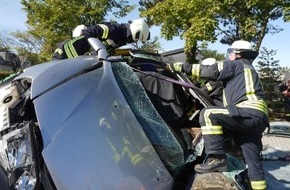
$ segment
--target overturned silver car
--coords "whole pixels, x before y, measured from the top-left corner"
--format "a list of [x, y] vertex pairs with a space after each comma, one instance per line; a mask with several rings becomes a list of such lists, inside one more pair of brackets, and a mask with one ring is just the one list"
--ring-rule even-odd
[[0, 183], [1, 189], [59, 189], [63, 190], [98, 189], [132, 189], [149, 190], [190, 189], [195, 175], [193, 168], [196, 163], [202, 162], [203, 158], [202, 138], [199, 133], [192, 136], [186, 130], [192, 127], [199, 127], [198, 120], [199, 110], [212, 103], [209, 97], [188, 81], [185, 76], [178, 76], [166, 69], [166, 60], [157, 54], [131, 50], [121, 55], [109, 56], [80, 56], [79, 58], [48, 62], [28, 68], [12, 79], [1, 84], [0, 123]]

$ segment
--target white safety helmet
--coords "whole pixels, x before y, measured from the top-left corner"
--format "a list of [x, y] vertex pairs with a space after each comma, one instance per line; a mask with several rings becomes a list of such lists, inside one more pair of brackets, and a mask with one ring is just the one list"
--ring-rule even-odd
[[258, 52], [253, 49], [253, 47], [250, 42], [243, 40], [238, 40], [234, 42], [233, 43], [230, 48], [227, 49], [227, 53], [232, 53], [241, 54], [242, 58], [253, 59], [254, 59], [258, 56]]
[[216, 63], [218, 61], [214, 58], [207, 58], [201, 61], [202, 66], [203, 65], [212, 65]]
[[75, 38], [81, 36], [83, 32], [87, 27], [84, 25], [79, 25], [73, 30], [72, 37]]
[[140, 18], [141, 19], [136, 19], [131, 22], [133, 23], [130, 23], [130, 30], [132, 34], [132, 38], [134, 41], [138, 41], [139, 40], [144, 43], [145, 42], [150, 39], [150, 33], [148, 24], [142, 19]]
[[232, 51], [232, 52], [237, 53], [239, 53], [244, 50], [248, 51], [249, 50], [253, 50], [253, 48], [250, 42], [242, 40], [240, 40], [233, 42], [233, 43], [229, 49], [233, 50]]

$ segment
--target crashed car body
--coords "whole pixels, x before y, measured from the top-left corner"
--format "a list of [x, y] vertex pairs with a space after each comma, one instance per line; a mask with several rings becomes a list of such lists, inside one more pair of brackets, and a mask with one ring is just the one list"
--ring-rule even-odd
[[[59, 189], [63, 190], [96, 189], [156, 189], [163, 190], [174, 189], [179, 178], [187, 182], [181, 185], [183, 189], [190, 184], [194, 171], [192, 167], [188, 174], [185, 165], [194, 163], [196, 156], [188, 155], [184, 142], [174, 127], [176, 120], [180, 121], [184, 115], [172, 119], [172, 124], [162, 116], [170, 112], [167, 106], [163, 114], [152, 102], [157, 100], [151, 99], [136, 73], [131, 69], [148, 64], [158, 69], [154, 72], [164, 71], [164, 61], [154, 54], [149, 54], [131, 51], [129, 57], [119, 56], [110, 56], [105, 59], [100, 59], [96, 56], [82, 56], [72, 59], [53, 61], [33, 66], [11, 80], [1, 84], [0, 127], [0, 157], [1, 173], [0, 185], [5, 189]], [[203, 96], [196, 90], [195, 95], [198, 99]], [[199, 104], [193, 97], [190, 101]], [[206, 105], [206, 99], [201, 103]], [[190, 102], [187, 107], [191, 107]]]
[[28, 68], [10, 82], [3, 85], [1, 94], [6, 94], [2, 97], [1, 110], [1, 140], [2, 146], [1, 165], [8, 177], [8, 184], [16, 189], [36, 189], [42, 186], [48, 189], [171, 189], [174, 181], [172, 175], [184, 162], [184, 153], [180, 144], [168, 126], [158, 113], [151, 102], [137, 77], [124, 59], [114, 58], [110, 61], [100, 61], [94, 56], [82, 56], [78, 58], [48, 62]]

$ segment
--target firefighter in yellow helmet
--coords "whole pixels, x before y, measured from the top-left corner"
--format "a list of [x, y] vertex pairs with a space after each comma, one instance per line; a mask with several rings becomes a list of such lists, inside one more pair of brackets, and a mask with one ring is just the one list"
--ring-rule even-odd
[[264, 177], [264, 173], [260, 159], [260, 154], [262, 147], [262, 141], [261, 143], [262, 134], [266, 127], [269, 126], [268, 109], [264, 99], [264, 92], [257, 73], [251, 62], [258, 56], [258, 52], [253, 50], [251, 44], [247, 41], [239, 40], [234, 42], [228, 50], [228, 59], [224, 62], [211, 65], [191, 64], [185, 64], [175, 63], [170, 66], [175, 72], [184, 72], [198, 78], [208, 78], [223, 82], [224, 87], [223, 102], [224, 106], [212, 106], [204, 108], [200, 114], [199, 122], [201, 127], [204, 140], [205, 152], [208, 156], [206, 162], [195, 166], [195, 171], [198, 173], [223, 172], [228, 170], [225, 153], [224, 145], [223, 129], [229, 130], [238, 133], [238, 139], [236, 139], [240, 144], [245, 162], [248, 166], [248, 175], [252, 189], [266, 189], [266, 181]]

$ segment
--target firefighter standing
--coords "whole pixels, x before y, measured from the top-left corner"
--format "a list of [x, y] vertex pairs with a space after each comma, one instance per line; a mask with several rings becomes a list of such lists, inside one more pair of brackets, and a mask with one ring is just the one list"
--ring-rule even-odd
[[143, 43], [150, 39], [150, 34], [149, 27], [146, 22], [142, 19], [136, 19], [131, 22], [127, 23], [120, 23], [122, 24], [108, 22], [87, 27], [80, 25], [74, 30], [73, 35], [74, 39], [63, 41], [55, 51], [53, 55], [53, 59], [59, 59], [74, 58], [80, 56], [78, 55], [83, 55], [89, 51], [91, 47], [88, 41], [89, 38], [97, 38], [104, 43], [108, 51], [115, 48], [125, 45], [129, 43], [136, 42], [139, 40]]
[[240, 143], [245, 162], [248, 166], [248, 176], [250, 180], [252, 189], [266, 189], [266, 182], [259, 155], [262, 148], [262, 141], [261, 143], [262, 134], [266, 127], [269, 126], [268, 113], [268, 109], [266, 104], [263, 99], [264, 93], [257, 73], [252, 65], [252, 61], [258, 56], [258, 52], [254, 51], [250, 43], [246, 41], [240, 40], [234, 42], [228, 50], [229, 57], [225, 62], [214, 64], [210, 66], [195, 64], [184, 64], [176, 63], [171, 65], [173, 70], [179, 72], [185, 72], [196, 77], [204, 77], [217, 80], [222, 81], [224, 86], [223, 103], [224, 107], [213, 106], [204, 108], [201, 112], [199, 120], [204, 140], [205, 152], [208, 156], [207, 162], [194, 166], [197, 173], [223, 172], [228, 170], [225, 154], [223, 132], [223, 128], [227, 130], [238, 132], [238, 140]]

